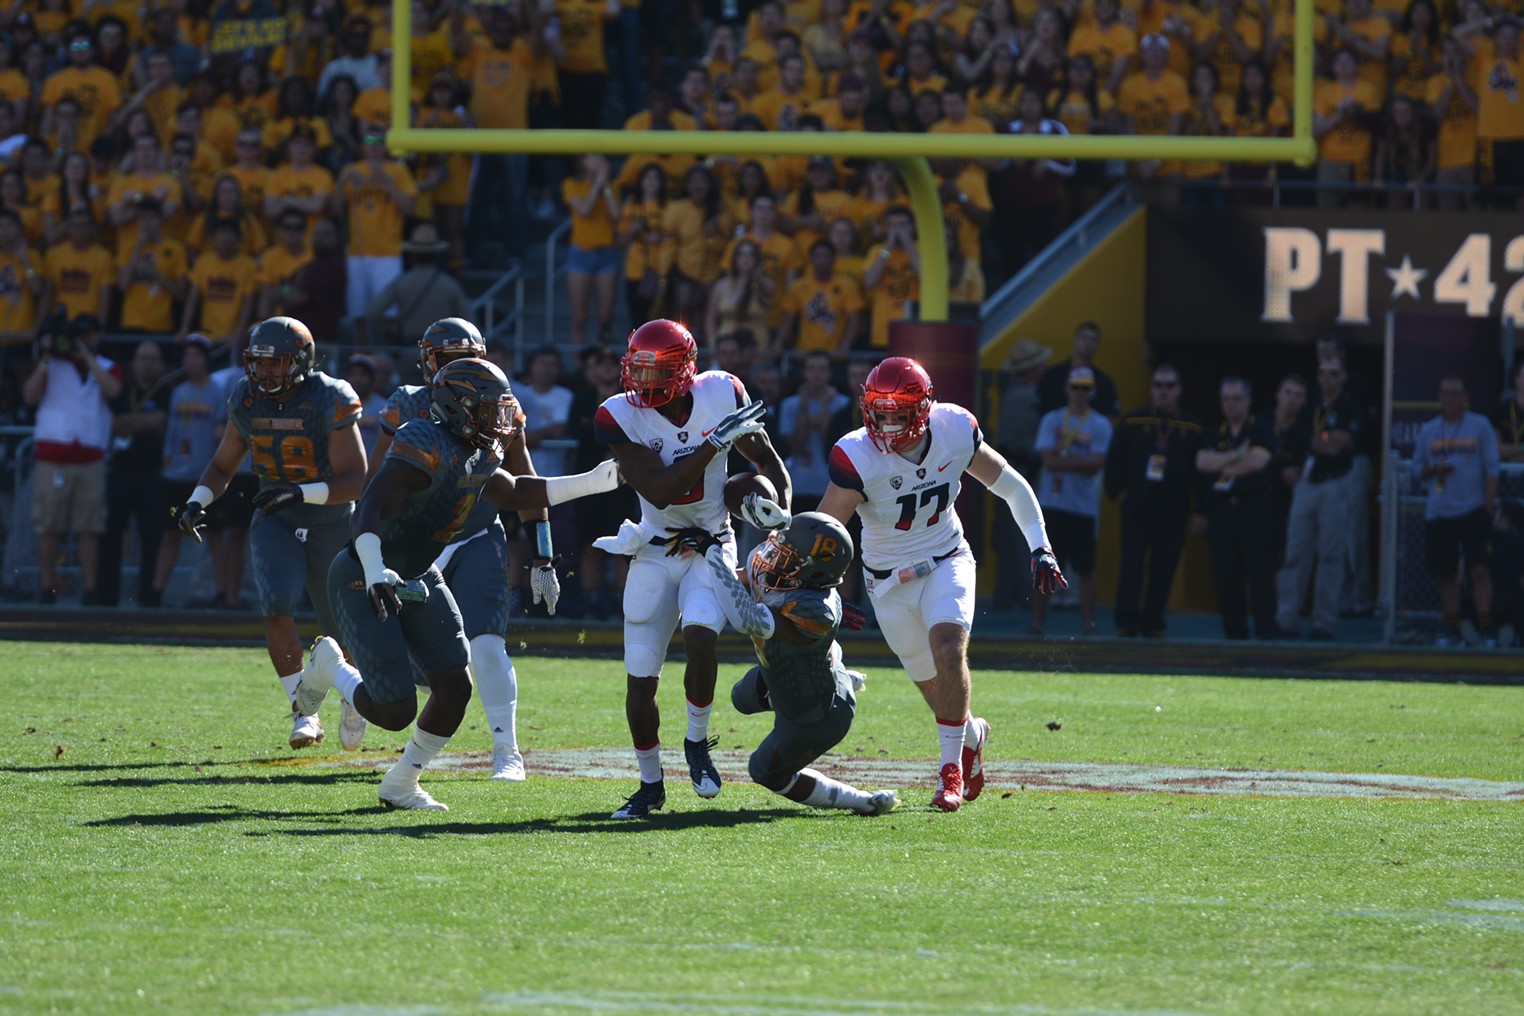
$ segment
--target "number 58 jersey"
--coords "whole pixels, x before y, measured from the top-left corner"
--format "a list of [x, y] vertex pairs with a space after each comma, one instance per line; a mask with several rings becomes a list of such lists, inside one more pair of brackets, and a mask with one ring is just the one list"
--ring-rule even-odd
[[964, 531], [954, 506], [961, 488], [961, 479], [982, 442], [982, 433], [973, 415], [955, 404], [937, 402], [931, 408], [927, 431], [930, 440], [922, 460], [916, 463], [895, 452], [884, 452], [875, 446], [864, 427], [842, 436], [829, 455], [829, 472], [834, 485], [859, 492], [865, 499], [856, 509], [862, 521], [861, 554], [865, 566], [879, 570], [896, 569], [924, 559], [950, 555], [964, 542]]
[[[290, 395], [278, 401], [258, 393], [244, 377], [232, 385], [228, 406], [228, 420], [249, 447], [255, 473], [262, 488], [278, 482], [306, 483], [332, 480], [334, 474], [329, 455], [330, 432], [358, 424], [362, 411], [359, 397], [347, 382], [314, 370]], [[349, 514], [349, 505], [303, 505], [281, 514], [296, 526], [315, 525]]]
[[[630, 442], [655, 450], [665, 466], [699, 450], [718, 423], [750, 401], [741, 380], [724, 371], [707, 371], [696, 376], [690, 390], [693, 401], [691, 412], [683, 423], [674, 423], [657, 409], [637, 407], [622, 393], [607, 398], [595, 413], [594, 428], [596, 440], [605, 446]], [[716, 455], [707, 465], [698, 483], [663, 509], [640, 497], [642, 537], [668, 536], [667, 527], [698, 527], [717, 536], [730, 537], [729, 515], [722, 495], [726, 478], [726, 455]]]

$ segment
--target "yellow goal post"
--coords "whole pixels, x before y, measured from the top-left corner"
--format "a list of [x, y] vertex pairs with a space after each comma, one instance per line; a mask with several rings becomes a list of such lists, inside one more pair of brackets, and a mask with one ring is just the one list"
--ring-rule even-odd
[[[895, 164], [904, 178], [920, 238], [936, 239], [944, 234], [941, 202], [927, 156], [969, 159], [1048, 159], [1280, 162], [1310, 162], [1315, 154], [1312, 123], [1315, 6], [1311, 0], [1297, 0], [1294, 15], [1294, 92], [1292, 136], [1281, 138], [1232, 138], [1101, 135], [1000, 135], [780, 132], [659, 131], [420, 128], [410, 126], [411, 62], [411, 0], [392, 0], [392, 65], [390, 149], [397, 152], [468, 153], [560, 155], [599, 152], [614, 155], [815, 155], [824, 152], [837, 157], [886, 159]], [[938, 241], [922, 244], [921, 321], [944, 321], [948, 312], [948, 267], [945, 246]]]

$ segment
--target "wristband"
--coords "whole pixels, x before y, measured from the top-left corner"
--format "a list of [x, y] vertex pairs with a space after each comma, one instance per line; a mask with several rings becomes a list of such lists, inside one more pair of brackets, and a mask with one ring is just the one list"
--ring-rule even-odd
[[204, 509], [208, 506], [215, 500], [215, 496], [211, 490], [204, 485], [198, 485], [193, 491], [189, 498], [187, 503], [193, 503], [197, 504]]
[[366, 532], [354, 537], [353, 544], [355, 554], [362, 566], [367, 587], [383, 582], [386, 569], [382, 558], [381, 541], [378, 533]]
[[549, 560], [554, 558], [554, 554], [551, 529], [548, 520], [541, 520], [534, 523], [536, 544], [536, 552], [538, 557]]
[[616, 460], [609, 459], [585, 473], [568, 476], [552, 477], [544, 479], [547, 503], [552, 506], [582, 497], [615, 489], [619, 483]]
[[304, 503], [322, 505], [327, 504], [330, 495], [329, 486], [326, 482], [315, 482], [299, 485], [298, 489], [301, 491]]

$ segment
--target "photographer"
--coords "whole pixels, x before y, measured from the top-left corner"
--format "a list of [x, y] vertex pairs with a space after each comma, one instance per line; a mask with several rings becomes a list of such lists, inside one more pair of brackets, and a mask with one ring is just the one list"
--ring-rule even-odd
[[104, 530], [106, 471], [105, 454], [111, 439], [111, 411], [108, 403], [122, 392], [121, 368], [98, 354], [100, 331], [98, 321], [84, 314], [64, 326], [56, 319], [46, 324], [40, 350], [42, 357], [22, 388], [25, 404], [36, 409], [32, 518], [37, 537], [40, 578], [39, 603], [52, 604], [56, 596], [59, 549], [63, 534], [71, 531], [76, 535], [84, 605], [95, 604], [100, 533]]

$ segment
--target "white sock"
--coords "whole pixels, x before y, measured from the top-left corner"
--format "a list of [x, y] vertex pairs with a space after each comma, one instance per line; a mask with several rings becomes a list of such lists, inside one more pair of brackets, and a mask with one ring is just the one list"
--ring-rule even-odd
[[971, 749], [978, 748], [980, 725], [976, 722], [976, 718], [971, 715], [963, 726], [963, 745]]
[[942, 766], [951, 763], [961, 765], [961, 753], [965, 739], [965, 729], [969, 724], [969, 719], [966, 715], [962, 721], [950, 721], [938, 718], [937, 722]]
[[295, 707], [295, 699], [296, 689], [301, 680], [304, 672], [300, 670], [290, 675], [279, 676], [279, 680], [294, 710]]
[[654, 783], [663, 781], [663, 772], [660, 759], [660, 746], [659, 742], [648, 747], [642, 748], [637, 746], [635, 752], [640, 772], [640, 778], [643, 783]]
[[825, 776], [811, 769], [804, 769], [797, 775], [812, 777], [815, 782], [814, 788], [803, 803], [808, 806], [823, 809], [838, 809], [865, 812], [870, 810], [870, 795], [851, 786]]
[[353, 706], [355, 691], [364, 684], [361, 673], [344, 658], [340, 658], [336, 666], [333, 678], [336, 691], [345, 702]]
[[492, 735], [495, 749], [517, 750], [516, 729], [517, 692], [516, 669], [506, 651], [503, 637], [493, 635], [480, 635], [470, 640], [470, 658], [478, 695], [484, 709]]
[[[386, 779], [395, 783], [402, 782], [416, 785], [418, 776], [422, 769], [435, 758], [450, 740], [450, 736], [430, 734], [415, 725], [412, 737], [403, 752], [401, 759], [388, 773]], [[399, 774], [397, 779], [393, 779], [392, 773]]]
[[688, 727], [686, 736], [689, 741], [701, 741], [707, 738], [709, 719], [713, 704], [712, 700], [704, 706], [697, 706], [690, 700], [686, 702], [687, 708]]

